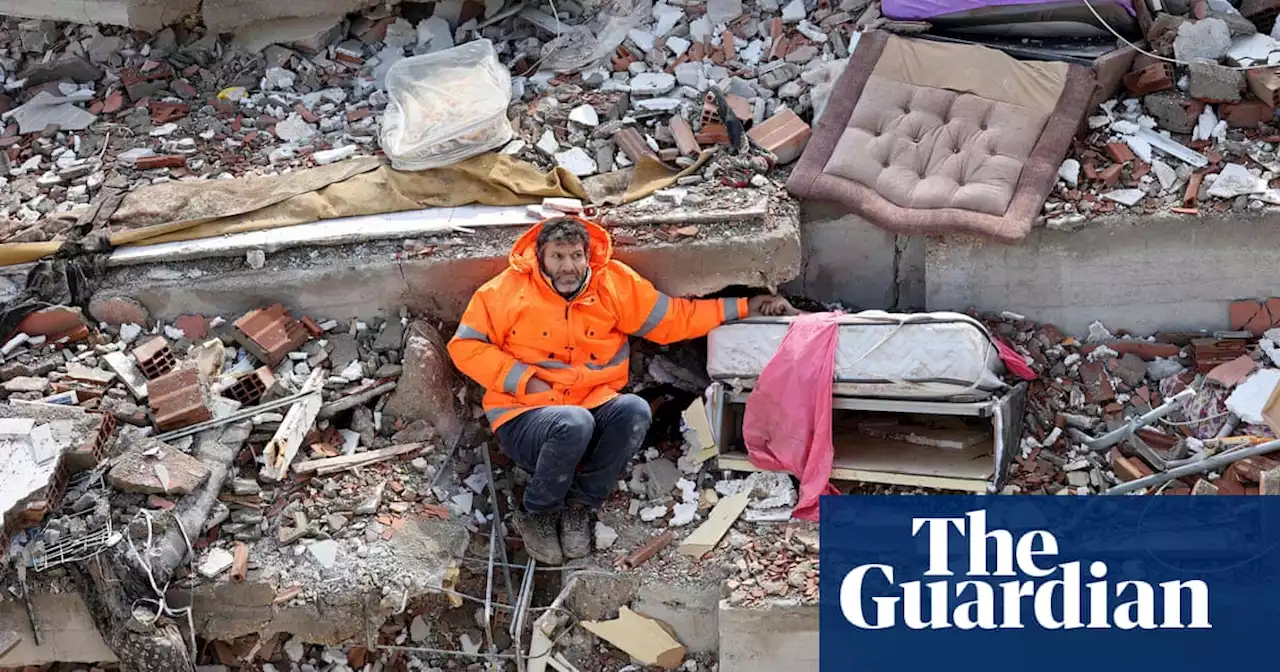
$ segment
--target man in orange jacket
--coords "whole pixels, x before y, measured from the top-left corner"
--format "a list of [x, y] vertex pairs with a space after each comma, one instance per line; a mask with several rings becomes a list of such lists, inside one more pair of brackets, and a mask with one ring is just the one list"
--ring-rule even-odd
[[595, 512], [603, 505], [632, 456], [639, 450], [652, 420], [648, 402], [635, 395], [618, 393], [628, 383], [630, 335], [664, 344], [699, 337], [726, 321], [759, 314], [780, 315], [796, 312], [784, 299], [774, 296], [697, 300], [668, 297], [613, 256], [610, 235], [595, 223], [564, 216], [535, 225], [517, 240], [509, 255], [509, 267], [475, 292], [447, 349], [456, 367], [486, 389], [483, 408], [507, 455], [532, 474], [515, 520], [529, 554], [541, 562], [560, 565], [564, 557], [577, 558], [588, 555]]

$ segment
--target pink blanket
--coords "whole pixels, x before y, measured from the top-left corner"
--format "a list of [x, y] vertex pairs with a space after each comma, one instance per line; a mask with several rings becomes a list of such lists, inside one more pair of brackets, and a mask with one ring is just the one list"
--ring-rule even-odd
[[758, 468], [773, 471], [785, 471], [798, 476], [801, 482], [800, 496], [792, 516], [802, 519], [818, 520], [820, 495], [840, 493], [829, 482], [833, 460], [832, 427], [832, 396], [834, 377], [834, 359], [838, 338], [837, 313], [816, 313], [798, 317], [792, 324], [777, 351], [763, 370], [747, 401], [743, 426], [743, 433], [750, 462]]

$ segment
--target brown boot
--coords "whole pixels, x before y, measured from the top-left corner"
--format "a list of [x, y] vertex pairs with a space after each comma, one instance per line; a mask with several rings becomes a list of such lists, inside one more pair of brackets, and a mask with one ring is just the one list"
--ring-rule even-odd
[[560, 565], [564, 562], [557, 528], [560, 516], [558, 512], [534, 514], [516, 510], [513, 517], [514, 526], [521, 536], [527, 553], [540, 563], [551, 565]]
[[596, 518], [595, 511], [582, 502], [570, 500], [560, 520], [560, 543], [565, 556], [572, 559], [585, 557], [591, 553], [591, 531]]

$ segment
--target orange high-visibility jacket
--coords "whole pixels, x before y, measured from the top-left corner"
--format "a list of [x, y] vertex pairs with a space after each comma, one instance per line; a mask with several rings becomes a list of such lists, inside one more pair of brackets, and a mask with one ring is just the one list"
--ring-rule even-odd
[[[747, 316], [747, 299], [691, 300], [666, 296], [628, 266], [612, 258], [612, 243], [608, 233], [596, 224], [583, 220], [590, 236], [589, 255], [590, 273], [585, 287], [569, 301], [556, 292], [540, 269], [536, 254], [536, 238], [542, 224], [535, 225], [517, 240], [509, 255], [509, 268], [476, 290], [447, 349], [456, 367], [487, 390], [483, 402], [487, 418], [494, 430], [526, 410], [551, 405], [575, 405], [593, 409], [615, 397], [628, 381], [630, 348], [628, 338], [633, 335], [663, 344], [702, 336], [723, 322]], [[528, 395], [526, 385], [534, 375], [550, 384], [551, 391]]]

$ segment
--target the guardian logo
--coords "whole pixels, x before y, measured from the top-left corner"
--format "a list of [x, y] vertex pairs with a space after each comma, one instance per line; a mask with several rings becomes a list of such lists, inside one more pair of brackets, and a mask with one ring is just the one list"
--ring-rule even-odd
[[[913, 630], [953, 628], [992, 630], [1025, 628], [1024, 619], [1030, 616], [1032, 624], [1047, 629], [1210, 629], [1208, 586], [1202, 580], [1166, 581], [1154, 586], [1148, 582], [1128, 580], [1113, 583], [1107, 579], [1109, 568], [1103, 561], [1054, 563], [1059, 547], [1053, 533], [1035, 529], [1015, 539], [1009, 530], [986, 530], [986, 511], [976, 510], [955, 518], [913, 518], [911, 535], [928, 534], [928, 567], [924, 577], [957, 577], [948, 561], [950, 527], [968, 540], [968, 565], [960, 575], [979, 579], [895, 582], [895, 567], [879, 563], [857, 566], [844, 577], [840, 587], [840, 607], [846, 620], [857, 628], [873, 630], [892, 628], [900, 623]], [[994, 568], [987, 562], [994, 543]], [[1003, 582], [990, 581], [988, 577], [1011, 577]], [[1184, 604], [1189, 605], [1189, 618], [1184, 620]], [[882, 595], [889, 586], [895, 596]], [[1084, 584], [1085, 571], [1093, 579]]]

